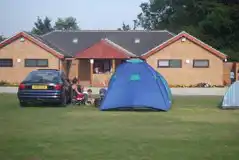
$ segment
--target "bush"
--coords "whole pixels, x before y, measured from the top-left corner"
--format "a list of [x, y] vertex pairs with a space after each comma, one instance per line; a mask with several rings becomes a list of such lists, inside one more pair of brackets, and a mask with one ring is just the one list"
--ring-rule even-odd
[[0, 86], [4, 86], [8, 84], [8, 82], [4, 81], [0, 81]]
[[208, 83], [202, 82], [194, 85], [169, 85], [170, 88], [222, 88], [226, 86], [222, 85], [212, 85]]
[[196, 84], [196, 87], [207, 88], [213, 86], [208, 83], [203, 83], [205, 82]]
[[20, 84], [16, 83], [10, 83], [6, 81], [0, 81], [0, 86], [7, 86], [12, 87], [16, 87]]

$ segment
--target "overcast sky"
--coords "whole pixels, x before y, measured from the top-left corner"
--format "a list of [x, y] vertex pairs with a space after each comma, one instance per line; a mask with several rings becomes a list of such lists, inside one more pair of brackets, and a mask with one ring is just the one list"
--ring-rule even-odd
[[148, 0], [66, 0], [68, 1], [60, 0], [0, 0], [0, 35], [9, 36], [13, 35], [20, 31], [30, 31], [34, 25], [34, 23], [39, 15], [42, 18], [46, 16], [50, 17], [54, 21], [59, 17], [65, 17], [72, 16], [76, 18], [79, 24], [81, 29], [116, 29], [121, 26], [123, 22], [133, 24], [132, 20], [133, 21], [141, 11], [139, 6], [142, 2], [146, 2]]

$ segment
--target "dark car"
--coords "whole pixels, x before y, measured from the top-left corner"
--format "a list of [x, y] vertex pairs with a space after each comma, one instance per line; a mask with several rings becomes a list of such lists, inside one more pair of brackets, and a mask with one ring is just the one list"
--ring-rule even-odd
[[23, 80], [18, 89], [18, 97], [20, 104], [20, 105], [24, 107], [26, 105], [30, 102], [31, 103], [39, 102], [56, 103], [64, 106], [69, 102], [71, 101], [72, 92], [71, 85], [70, 81], [69, 81], [63, 71], [47, 69], [44, 70], [40, 69], [41, 70], [36, 70], [29, 73], [25, 80]]

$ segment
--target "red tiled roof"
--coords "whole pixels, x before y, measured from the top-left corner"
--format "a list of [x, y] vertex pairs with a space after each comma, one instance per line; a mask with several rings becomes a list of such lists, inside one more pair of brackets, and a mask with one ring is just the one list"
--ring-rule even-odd
[[196, 44], [200, 46], [206, 50], [207, 50], [216, 56], [222, 59], [226, 59], [227, 57], [228, 56], [219, 51], [204, 43], [198, 39], [185, 32], [182, 32], [180, 33], [174, 37], [170, 39], [164, 43], [161, 44], [155, 48], [143, 55], [142, 58], [144, 58], [144, 59], [149, 57], [154, 54], [166, 47], [182, 38], [186, 38]]
[[105, 40], [103, 39], [97, 43], [93, 45], [87, 49], [76, 54], [75, 56], [76, 58], [85, 59], [121, 59], [130, 58], [130, 55], [124, 51], [112, 45]]
[[40, 47], [60, 59], [64, 58], [64, 56], [58, 52], [57, 52], [53, 49], [43, 43], [31, 36], [24, 32], [21, 32], [12, 37], [0, 43], [0, 49], [16, 40], [22, 37], [23, 37], [28, 40]]

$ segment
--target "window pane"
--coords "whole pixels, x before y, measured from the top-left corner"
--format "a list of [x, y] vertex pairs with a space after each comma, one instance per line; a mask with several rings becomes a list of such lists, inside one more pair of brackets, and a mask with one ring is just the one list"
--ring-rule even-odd
[[36, 67], [37, 65], [37, 64], [36, 60], [34, 60], [26, 59], [25, 62], [25, 66], [28, 67]]
[[158, 63], [158, 67], [168, 67], [169, 65], [169, 61], [167, 60], [159, 60]]
[[107, 72], [110, 72], [112, 67], [111, 67], [112, 65], [111, 60], [95, 60], [94, 63], [94, 67], [93, 65], [94, 69], [94, 73], [99, 74]]
[[104, 72], [110, 71], [110, 60], [105, 60], [104, 62], [103, 60]]
[[13, 65], [13, 60], [11, 59], [0, 59], [0, 67], [12, 67]]
[[208, 67], [209, 65], [209, 61], [207, 60], [194, 60], [194, 67]]
[[47, 67], [48, 65], [48, 60], [46, 59], [25, 59], [25, 66], [28, 67]]
[[34, 71], [32, 72], [28, 75], [24, 81], [36, 83], [40, 83], [40, 82], [44, 83], [48, 83], [52, 82], [55, 83], [59, 83], [60, 81], [60, 77], [58, 73], [43, 71]]
[[48, 65], [48, 60], [37, 60], [37, 66], [40, 67], [47, 67]]
[[181, 60], [170, 60], [170, 67], [173, 68], [181, 68]]

